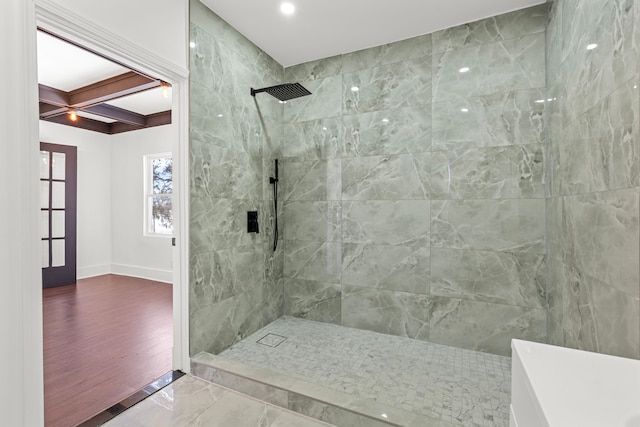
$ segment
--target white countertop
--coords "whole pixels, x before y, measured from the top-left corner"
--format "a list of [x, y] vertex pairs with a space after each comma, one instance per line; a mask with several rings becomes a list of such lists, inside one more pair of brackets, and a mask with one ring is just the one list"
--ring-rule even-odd
[[[534, 398], [535, 413], [551, 427], [640, 427], [640, 361], [513, 339], [512, 344], [515, 376], [523, 376], [517, 373], [515, 367], [520, 366], [524, 369], [524, 378], [519, 379], [514, 376], [513, 381], [525, 380], [527, 390]], [[527, 425], [521, 421], [518, 417], [519, 425]], [[520, 361], [521, 365], [516, 362], [517, 357]]]

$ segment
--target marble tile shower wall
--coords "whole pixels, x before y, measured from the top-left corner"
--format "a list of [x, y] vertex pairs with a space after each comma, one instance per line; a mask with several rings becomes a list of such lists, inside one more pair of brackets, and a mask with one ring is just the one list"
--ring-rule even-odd
[[[267, 86], [279, 83], [283, 80], [283, 68], [199, 2], [191, 0], [190, 103], [191, 216], [190, 221], [190, 351], [192, 355], [204, 351], [217, 354], [245, 336], [254, 332], [282, 315], [282, 250], [273, 253], [270, 240], [273, 214], [268, 178], [273, 172], [272, 159], [280, 156], [278, 149], [282, 141], [282, 105], [269, 96], [252, 98], [248, 88]], [[261, 229], [259, 234], [248, 234], [246, 230], [246, 211], [259, 211]]]
[[284, 208], [284, 314], [505, 355], [510, 355], [510, 338], [544, 341], [546, 336], [545, 282], [545, 200], [543, 173], [543, 116], [545, 89], [545, 32], [547, 5], [542, 5], [392, 44], [285, 68], [285, 81], [301, 81], [314, 95], [289, 102], [284, 107], [284, 143], [281, 149]]
[[[640, 180], [639, 139], [639, 92], [640, 0], [556, 0], [551, 6], [547, 40], [548, 108], [549, 147], [547, 161], [550, 180], [550, 197], [548, 205], [549, 265], [549, 333], [550, 343], [622, 356], [640, 358], [639, 193]], [[598, 44], [595, 49], [587, 50], [589, 44]]]

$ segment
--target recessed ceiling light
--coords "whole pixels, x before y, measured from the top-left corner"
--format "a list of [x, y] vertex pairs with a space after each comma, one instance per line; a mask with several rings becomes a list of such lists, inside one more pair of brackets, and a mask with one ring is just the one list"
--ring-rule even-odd
[[387, 123], [389, 122], [389, 119], [388, 118], [384, 118], [383, 117], [382, 122]]
[[217, 117], [222, 118], [223, 116], [223, 114], [218, 114]]
[[351, 89], [352, 92], [356, 92], [359, 91], [359, 87], [357, 86], [352, 86]]
[[281, 4], [280, 9], [283, 14], [289, 15], [293, 14], [295, 10], [295, 6], [291, 3], [286, 2]]
[[461, 109], [460, 111], [465, 113], [470, 111], [469, 110], [468, 108], [461, 108]]
[[598, 44], [594, 43], [587, 45], [587, 50], [592, 50], [598, 47]]
[[464, 67], [460, 69], [459, 72], [461, 73], [465, 73], [471, 70], [470, 69], [469, 67]]
[[545, 100], [543, 99], [538, 99], [540, 100], [536, 100], [535, 103], [545, 103]]
[[194, 48], [196, 47], [196, 43], [192, 41], [192, 42], [189, 43], [190, 48]]

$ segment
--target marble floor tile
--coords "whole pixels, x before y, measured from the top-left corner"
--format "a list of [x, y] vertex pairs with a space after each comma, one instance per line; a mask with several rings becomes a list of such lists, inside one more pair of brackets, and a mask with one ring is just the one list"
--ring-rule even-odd
[[185, 376], [106, 423], [105, 427], [140, 427], [147, 426], [162, 427], [213, 426], [228, 427], [329, 427], [329, 424], [300, 415], [190, 376]]
[[[272, 371], [351, 395], [354, 399], [369, 398], [386, 405], [439, 420], [445, 425], [507, 427], [510, 392], [510, 358], [400, 337], [284, 316], [221, 353], [217, 357]], [[288, 338], [274, 349], [256, 342], [269, 333]]]

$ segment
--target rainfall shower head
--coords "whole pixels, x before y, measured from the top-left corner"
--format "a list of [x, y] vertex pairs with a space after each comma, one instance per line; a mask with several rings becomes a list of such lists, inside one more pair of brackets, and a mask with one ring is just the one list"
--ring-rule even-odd
[[281, 101], [285, 101], [293, 99], [304, 96], [311, 95], [311, 93], [299, 83], [287, 83], [260, 89], [255, 89], [251, 88], [251, 95], [255, 97], [256, 93], [266, 92]]

